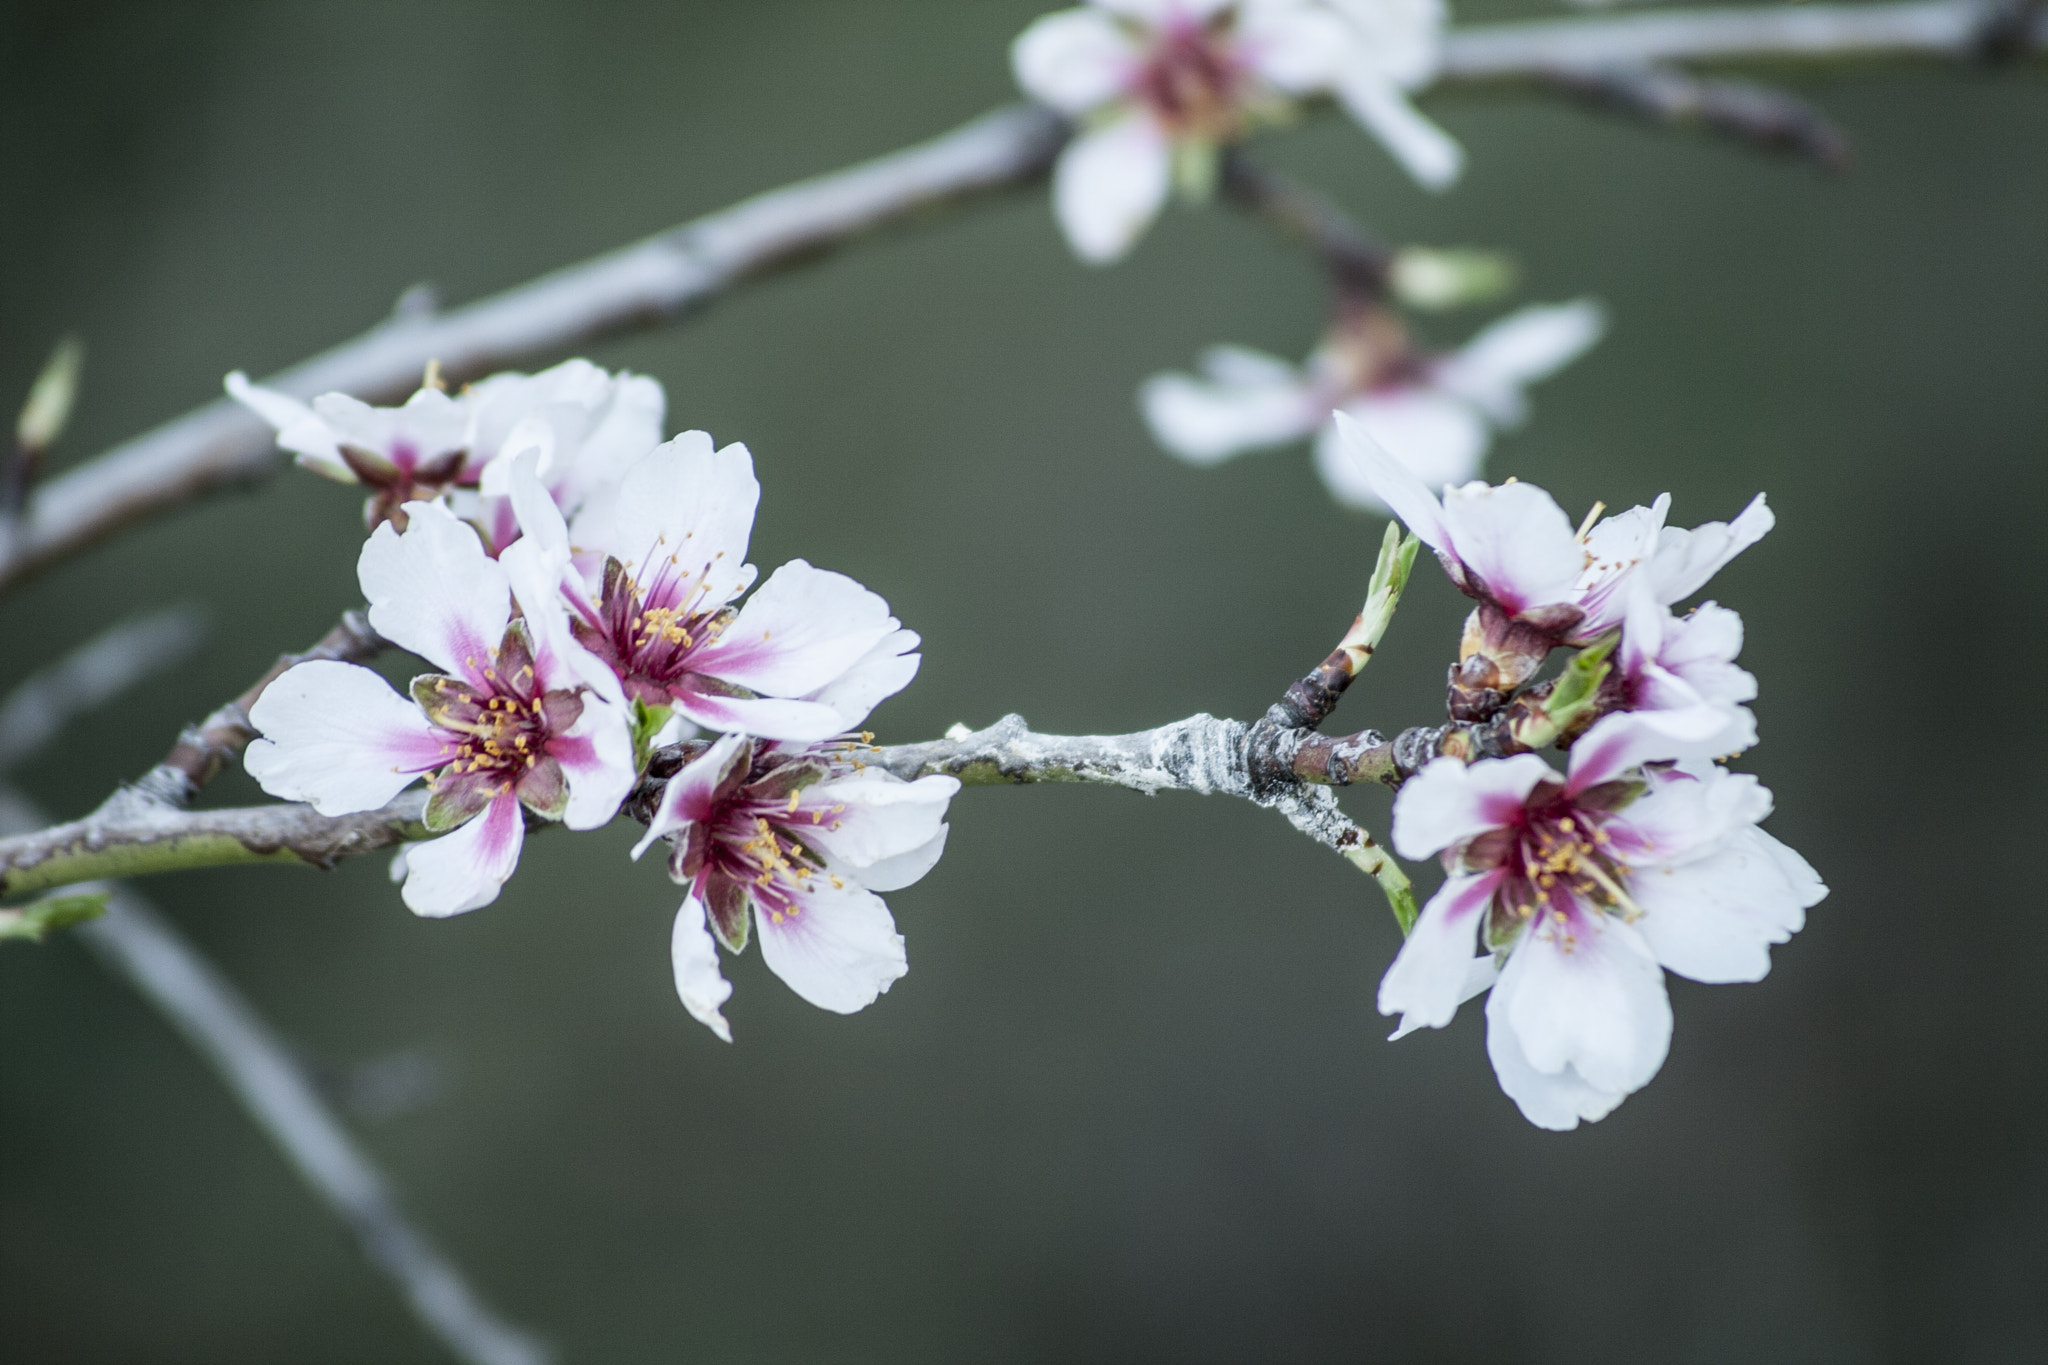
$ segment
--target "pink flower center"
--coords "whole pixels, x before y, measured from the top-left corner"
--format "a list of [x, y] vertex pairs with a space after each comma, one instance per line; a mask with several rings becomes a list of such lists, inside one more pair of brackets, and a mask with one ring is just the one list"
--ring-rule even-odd
[[1243, 132], [1243, 101], [1250, 73], [1228, 32], [1229, 18], [1220, 18], [1206, 25], [1185, 15], [1175, 15], [1167, 21], [1133, 77], [1132, 90], [1171, 136], [1210, 141], [1233, 140]]
[[650, 705], [664, 705], [692, 673], [692, 658], [721, 635], [733, 616], [721, 603], [708, 602], [704, 577], [686, 585], [672, 561], [663, 562], [646, 586], [635, 583], [630, 573], [614, 560], [607, 563], [597, 620], [579, 620], [573, 624], [578, 639], [619, 674], [629, 694]]
[[1613, 812], [1601, 806], [1621, 793], [1602, 786], [1580, 796], [1596, 798], [1591, 803], [1566, 796], [1561, 785], [1545, 782], [1535, 789], [1512, 823], [1475, 838], [1462, 854], [1463, 865], [1475, 871], [1498, 869], [1505, 874], [1494, 895], [1489, 937], [1497, 941], [1525, 926], [1532, 932], [1558, 934], [1569, 952], [1586, 914], [1597, 909], [1633, 920], [1641, 913], [1628, 892], [1630, 869], [1607, 826]]

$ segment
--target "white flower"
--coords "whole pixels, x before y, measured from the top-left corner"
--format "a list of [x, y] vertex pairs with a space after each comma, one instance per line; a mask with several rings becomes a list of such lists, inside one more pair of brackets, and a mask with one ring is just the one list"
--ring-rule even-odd
[[323, 394], [307, 405], [287, 395], [252, 384], [240, 371], [226, 377], [227, 392], [276, 427], [280, 446], [295, 453], [299, 464], [340, 482], [365, 484], [372, 490], [365, 517], [371, 527], [392, 519], [404, 530], [404, 504], [448, 496], [459, 514], [476, 525], [494, 556], [518, 534], [507, 494], [510, 463], [522, 453], [533, 452], [541, 481], [568, 516], [609, 493], [626, 467], [658, 445], [666, 400], [658, 381], [624, 372], [612, 374], [578, 358], [537, 374], [500, 373], [451, 396], [435, 386], [424, 386], [400, 408], [378, 408], [341, 393]]
[[867, 1006], [908, 970], [903, 941], [880, 895], [917, 882], [937, 862], [946, 841], [945, 809], [961, 784], [950, 776], [927, 776], [909, 784], [875, 770], [860, 771], [846, 747], [765, 744], [736, 734], [723, 737], [669, 779], [654, 818], [634, 857], [664, 836], [671, 841], [670, 876], [690, 890], [673, 927], [672, 960], [678, 993], [691, 1014], [728, 1043], [732, 1035], [720, 1009], [732, 992], [718, 965], [713, 935], [735, 954], [758, 932], [765, 962], [802, 998], [824, 1009], [850, 1014]]
[[1011, 53], [1015, 77], [1027, 94], [1085, 125], [1059, 159], [1054, 176], [1055, 210], [1074, 250], [1086, 261], [1103, 264], [1124, 254], [1165, 204], [1177, 167], [1191, 192], [1202, 192], [1218, 146], [1241, 139], [1252, 125], [1284, 116], [1295, 98], [1331, 92], [1425, 184], [1441, 189], [1458, 175], [1463, 154], [1449, 137], [1413, 110], [1403, 93], [1433, 77], [1444, 10], [1436, 0], [1093, 0], [1089, 6], [1043, 15], [1018, 36]]
[[739, 443], [715, 450], [707, 433], [684, 432], [632, 465], [618, 485], [616, 498], [584, 508], [571, 535], [559, 510], [531, 474], [532, 454], [523, 455], [511, 478], [511, 492], [526, 539], [507, 554], [538, 583], [551, 585], [572, 615], [575, 637], [620, 678], [627, 696], [651, 708], [670, 708], [709, 728], [790, 740], [819, 740], [851, 730], [881, 698], [906, 685], [918, 667], [918, 636], [901, 628], [882, 598], [849, 578], [794, 559], [777, 570], [734, 612], [730, 606], [753, 583], [757, 570], [744, 562], [759, 491], [748, 450]]
[[1414, 859], [1442, 850], [1449, 878], [1423, 912], [1379, 989], [1379, 1010], [1403, 1016], [1401, 1031], [1448, 1024], [1462, 1000], [1484, 988], [1491, 970], [1474, 947], [1505, 959], [1487, 1005], [1488, 1051], [1502, 1087], [1532, 1124], [1559, 1130], [1602, 1117], [1656, 1074], [1667, 1052], [1672, 1020], [1662, 970], [1710, 983], [1756, 981], [1769, 971], [1769, 948], [1802, 928], [1805, 913], [1827, 890], [1803, 858], [1756, 827], [1770, 809], [1769, 794], [1751, 778], [1708, 765], [1696, 771], [1638, 768], [1665, 753], [1664, 738], [1633, 714], [1602, 719], [1573, 749], [1567, 778], [1531, 754], [1471, 764], [1438, 758], [1404, 786], [1395, 803], [1393, 837], [1397, 851]]
[[425, 824], [440, 836], [406, 849], [404, 900], [419, 915], [446, 916], [489, 904], [516, 866], [523, 838], [523, 808], [576, 829], [596, 828], [612, 818], [636, 778], [630, 734], [617, 681], [570, 637], [559, 603], [526, 590], [517, 594], [524, 616], [515, 618], [507, 568], [487, 557], [474, 530], [438, 503], [415, 502], [404, 508], [409, 524], [402, 535], [389, 522], [378, 527], [362, 549], [358, 574], [375, 630], [443, 670], [414, 679], [408, 701], [368, 668], [337, 662], [300, 663], [271, 684], [251, 709], [251, 723], [262, 735], [248, 747], [244, 765], [266, 791], [334, 815], [379, 808], [421, 775], [431, 774]]
[[1696, 760], [1732, 755], [1757, 743], [1756, 719], [1745, 703], [1757, 696], [1756, 678], [1733, 662], [1743, 646], [1743, 627], [1738, 613], [1712, 602], [1703, 603], [1681, 619], [1656, 602], [1648, 578], [1634, 577], [1624, 628], [1601, 699], [1608, 709], [1629, 712], [1665, 737], [1669, 757]]
[[1569, 519], [1548, 493], [1529, 483], [1447, 485], [1440, 501], [1409, 468], [1384, 450], [1359, 423], [1340, 412], [1335, 417], [1343, 453], [1352, 460], [1362, 484], [1390, 508], [1437, 556], [1462, 592], [1562, 644], [1585, 644], [1623, 623], [1631, 580], [1640, 574], [1655, 605], [1670, 606], [1696, 593], [1718, 570], [1771, 529], [1775, 519], [1760, 493], [1732, 523], [1707, 523], [1690, 530], [1665, 526], [1670, 496], [1592, 524], [1585, 533], [1575, 533]]
[[1211, 464], [1248, 451], [1285, 445], [1316, 431], [1315, 465], [1333, 495], [1344, 505], [1384, 513], [1388, 510], [1346, 452], [1331, 415], [1339, 410], [1357, 422], [1426, 485], [1462, 482], [1478, 473], [1495, 429], [1518, 425], [1526, 416], [1525, 386], [1551, 375], [1585, 352], [1599, 338], [1603, 324], [1598, 305], [1585, 301], [1523, 309], [1490, 325], [1458, 351], [1439, 357], [1417, 357], [1389, 315], [1370, 309], [1339, 324], [1304, 365], [1297, 367], [1255, 351], [1231, 347], [1214, 348], [1202, 358], [1203, 377], [1172, 373], [1155, 376], [1141, 390], [1140, 407], [1157, 442], [1189, 463]]

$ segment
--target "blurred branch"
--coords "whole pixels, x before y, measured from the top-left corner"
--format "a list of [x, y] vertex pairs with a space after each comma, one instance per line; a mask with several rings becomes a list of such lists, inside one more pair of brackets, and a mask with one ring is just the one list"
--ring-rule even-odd
[[[338, 390], [372, 401], [400, 399], [412, 391], [430, 359], [451, 382], [554, 355], [597, 338], [671, 319], [741, 283], [962, 196], [1027, 180], [1045, 169], [1067, 136], [1059, 117], [1031, 106], [1000, 109], [927, 143], [755, 197], [621, 249], [442, 315], [414, 302], [365, 335], [263, 381], [266, 385], [303, 398]], [[224, 397], [115, 448], [47, 482], [29, 502], [16, 545], [0, 562], [0, 590], [144, 516], [199, 495], [262, 476], [281, 462], [268, 426]]]
[[[992, 112], [930, 142], [761, 195], [640, 242], [444, 314], [412, 291], [384, 325], [263, 382], [301, 398], [338, 390], [373, 402], [409, 394], [430, 359], [455, 381], [564, 353], [596, 339], [672, 319], [739, 284], [935, 207], [1034, 179], [1048, 167], [1069, 133], [1061, 118], [1041, 108], [1014, 106]], [[1962, 59], [2048, 47], [2048, 18], [2026, 0], [1925, 0], [1921, 3], [1720, 9], [1474, 26], [1447, 34], [1438, 87], [1530, 80], [1557, 86], [1669, 63], [1773, 58], [1828, 59], [1909, 56]], [[51, 479], [27, 504], [16, 535], [0, 538], [0, 591], [137, 520], [189, 499], [262, 476], [281, 462], [268, 427], [233, 403], [221, 398]], [[1730, 105], [1730, 93], [1715, 87], [1696, 93], [1700, 107]], [[1694, 114], [1714, 127], [1740, 121]]]
[[[206, 1060], [318, 1198], [354, 1230], [366, 1257], [396, 1283], [418, 1320], [464, 1365], [545, 1365], [553, 1354], [533, 1336], [500, 1318], [478, 1298], [457, 1267], [405, 1218], [386, 1179], [328, 1108], [293, 1059], [290, 1049], [207, 959], [141, 897], [121, 886], [92, 888], [108, 895], [107, 913], [74, 930], [107, 967], [135, 987]], [[0, 786], [0, 829], [34, 828], [47, 818], [17, 793]]]
[[1669, 65], [1597, 68], [1562, 68], [1539, 75], [1540, 83], [1595, 106], [1665, 124], [1698, 126], [1766, 150], [1785, 151], [1800, 155], [1829, 170], [1845, 170], [1850, 159], [1848, 141], [1841, 131], [1814, 107], [1790, 94], [1749, 82], [1697, 76]]
[[1220, 188], [1224, 198], [1262, 217], [1303, 242], [1321, 259], [1339, 293], [1351, 298], [1384, 299], [1389, 292], [1395, 254], [1347, 216], [1327, 198], [1247, 159], [1238, 148], [1228, 149], [1222, 161]]
[[19, 764], [54, 738], [68, 721], [113, 699], [152, 674], [172, 668], [194, 652], [204, 632], [204, 618], [195, 608], [178, 607], [145, 615], [117, 624], [69, 655], [25, 679], [0, 702], [0, 772]]

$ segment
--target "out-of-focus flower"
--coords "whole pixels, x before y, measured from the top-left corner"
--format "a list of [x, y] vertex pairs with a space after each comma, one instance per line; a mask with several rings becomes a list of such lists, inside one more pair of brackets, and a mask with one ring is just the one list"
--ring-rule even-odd
[[665, 401], [659, 382], [644, 376], [610, 372], [576, 358], [534, 375], [509, 372], [489, 377], [451, 397], [435, 384], [425, 385], [400, 408], [373, 407], [340, 392], [321, 395], [309, 404], [252, 383], [240, 371], [227, 376], [226, 391], [277, 429], [279, 446], [295, 453], [299, 464], [338, 482], [363, 484], [372, 491], [364, 512], [370, 528], [392, 519], [404, 530], [405, 503], [448, 497], [458, 514], [475, 523], [494, 556], [518, 534], [507, 495], [510, 462], [521, 453], [533, 452], [542, 483], [569, 516], [590, 500], [607, 496], [626, 467], [659, 444]]
[[1440, 0], [1093, 0], [1090, 5], [1041, 16], [1018, 37], [1010, 54], [1018, 83], [1032, 97], [1084, 124], [1054, 168], [1054, 202], [1062, 226], [1077, 255], [1096, 264], [1122, 257], [1162, 208], [1176, 178], [1189, 195], [1205, 196], [1213, 182], [1217, 150], [1244, 137], [1253, 126], [1289, 117], [1296, 98], [1331, 92], [1425, 184], [1440, 189], [1456, 177], [1463, 160], [1458, 144], [1413, 109], [1404, 94], [1434, 77], [1444, 12]]
[[1380, 987], [1381, 1013], [1402, 1015], [1402, 1031], [1448, 1024], [1460, 1002], [1485, 987], [1491, 968], [1474, 947], [1503, 962], [1487, 1005], [1488, 1051], [1502, 1087], [1532, 1123], [1556, 1130], [1599, 1119], [1654, 1076], [1667, 1052], [1672, 1022], [1662, 969], [1707, 983], [1759, 980], [1769, 969], [1769, 948], [1802, 928], [1805, 913], [1827, 890], [1805, 860], [1756, 826], [1770, 810], [1769, 794], [1751, 778], [1708, 765], [1694, 770], [1640, 767], [1667, 754], [1666, 739], [1634, 714], [1616, 714], [1600, 721], [1574, 746], [1566, 778], [1532, 755], [1466, 764], [1438, 758], [1404, 786], [1395, 803], [1393, 841], [1401, 854], [1416, 859], [1442, 850], [1449, 879], [1428, 904]]
[[521, 456], [511, 478], [511, 494], [537, 575], [553, 585], [572, 616], [575, 637], [618, 676], [628, 697], [648, 708], [671, 708], [705, 727], [781, 739], [815, 741], [848, 731], [880, 698], [907, 683], [916, 670], [916, 634], [901, 629], [882, 598], [849, 578], [794, 559], [780, 568], [735, 611], [731, 605], [753, 583], [757, 570], [744, 562], [759, 491], [748, 450], [738, 443], [716, 450], [707, 433], [685, 432], [634, 463], [619, 482], [615, 498], [584, 508], [572, 538], [559, 509], [533, 476], [531, 454]]
[[474, 530], [439, 503], [415, 502], [405, 507], [407, 530], [380, 524], [363, 547], [358, 572], [375, 630], [443, 670], [413, 679], [409, 701], [367, 667], [327, 661], [298, 664], [268, 686], [251, 710], [251, 723], [262, 735], [247, 748], [245, 767], [271, 795], [309, 802], [326, 816], [376, 809], [421, 775], [431, 774], [424, 823], [439, 836], [406, 850], [404, 900], [419, 915], [447, 916], [489, 904], [516, 867], [525, 831], [522, 808], [575, 829], [596, 828], [613, 817], [636, 778], [629, 727], [617, 680], [571, 638], [561, 606], [551, 595], [520, 592], [517, 618], [507, 568], [487, 556]]
[[1495, 322], [1456, 352], [1434, 357], [1416, 354], [1394, 315], [1377, 308], [1358, 308], [1339, 321], [1305, 364], [1297, 367], [1269, 355], [1237, 347], [1214, 348], [1203, 357], [1201, 377], [1176, 373], [1156, 375], [1141, 390], [1140, 405], [1155, 440], [1189, 463], [1212, 464], [1242, 453], [1284, 445], [1316, 432], [1315, 465], [1334, 496], [1345, 505], [1383, 513], [1388, 510], [1346, 451], [1331, 416], [1340, 411], [1359, 423], [1425, 485], [1463, 482], [1479, 472], [1495, 429], [1515, 426], [1527, 417], [1525, 387], [1558, 371], [1597, 342], [1603, 326], [1599, 306], [1584, 301], [1527, 308]]
[[907, 971], [904, 942], [879, 894], [913, 884], [934, 866], [945, 846], [945, 809], [961, 784], [950, 776], [929, 776], [907, 783], [879, 771], [858, 769], [844, 745], [790, 746], [730, 733], [670, 778], [636, 857], [659, 838], [670, 839], [669, 875], [690, 890], [673, 926], [672, 959], [678, 993], [692, 1015], [729, 1043], [732, 1032], [720, 1009], [732, 992], [719, 967], [713, 937], [737, 954], [756, 932], [768, 967], [808, 1002], [828, 1010], [850, 1014], [867, 1006]]

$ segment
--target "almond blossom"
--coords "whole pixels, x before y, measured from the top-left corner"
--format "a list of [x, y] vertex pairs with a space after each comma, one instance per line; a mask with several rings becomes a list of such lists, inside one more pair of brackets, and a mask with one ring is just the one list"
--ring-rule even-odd
[[420, 776], [429, 777], [424, 823], [437, 836], [406, 850], [404, 900], [418, 915], [444, 917], [490, 904], [515, 868], [522, 846], [526, 812], [581, 830], [610, 821], [637, 778], [626, 711], [617, 680], [571, 638], [561, 608], [544, 589], [538, 594], [486, 554], [474, 530], [439, 503], [415, 502], [404, 506], [406, 530], [380, 524], [362, 548], [358, 572], [371, 624], [382, 636], [442, 670], [413, 679], [408, 700], [369, 668], [327, 660], [298, 664], [269, 685], [249, 712], [260, 735], [246, 751], [245, 768], [272, 795], [309, 802], [325, 816], [380, 808]]
[[278, 445], [295, 453], [298, 464], [335, 481], [362, 484], [372, 491], [364, 511], [369, 527], [394, 519], [403, 530], [405, 503], [449, 496], [462, 516], [476, 524], [494, 555], [518, 535], [505, 484], [511, 461], [524, 451], [535, 452], [542, 482], [567, 515], [610, 492], [625, 467], [660, 443], [665, 399], [660, 383], [644, 376], [610, 372], [575, 358], [538, 374], [500, 373], [450, 395], [430, 381], [399, 408], [375, 407], [342, 393], [322, 394], [309, 405], [278, 391], [253, 384], [239, 371], [226, 377], [227, 392], [276, 428]]
[[689, 1012], [726, 1042], [732, 1035], [720, 1008], [732, 993], [719, 965], [712, 937], [736, 954], [757, 933], [766, 965], [803, 999], [826, 1010], [848, 1014], [866, 1007], [908, 970], [904, 942], [880, 893], [906, 887], [923, 877], [940, 858], [948, 834], [943, 815], [960, 782], [938, 774], [907, 782], [858, 764], [856, 750], [846, 745], [785, 745], [729, 733], [671, 776], [635, 858], [660, 838], [670, 839], [669, 876], [690, 889], [672, 930], [672, 963], [679, 995]]
[[1516, 426], [1527, 417], [1526, 386], [1557, 372], [1597, 342], [1604, 323], [1597, 304], [1583, 301], [1524, 309], [1492, 324], [1455, 352], [1438, 356], [1417, 355], [1393, 315], [1379, 309], [1357, 309], [1338, 323], [1306, 363], [1298, 367], [1261, 352], [1235, 347], [1216, 347], [1203, 356], [1201, 377], [1177, 373], [1156, 375], [1141, 389], [1141, 409], [1157, 442], [1189, 463], [1208, 465], [1250, 451], [1286, 445], [1315, 432], [1315, 467], [1339, 503], [1384, 514], [1388, 510], [1346, 452], [1331, 414], [1341, 411], [1356, 421], [1426, 485], [1465, 481], [1478, 472], [1496, 429]]
[[1697, 592], [1727, 563], [1770, 530], [1775, 521], [1761, 493], [1730, 523], [1711, 522], [1689, 530], [1666, 525], [1670, 495], [1574, 531], [1570, 520], [1546, 491], [1527, 483], [1447, 485], [1440, 501], [1410, 469], [1379, 446], [1358, 422], [1339, 412], [1333, 420], [1362, 481], [1435, 553], [1459, 588], [1507, 621], [1561, 645], [1587, 644], [1623, 623], [1631, 580], [1640, 575], [1655, 605], [1670, 606]]
[[1756, 719], [1745, 703], [1757, 696], [1756, 678], [1733, 662], [1743, 646], [1743, 627], [1738, 613], [1710, 601], [1681, 618], [1656, 602], [1647, 578], [1634, 579], [1625, 625], [1599, 700], [1605, 709], [1629, 712], [1665, 738], [1669, 758], [1706, 759], [1735, 754], [1757, 742]]
[[1393, 842], [1403, 857], [1420, 858], [1441, 851], [1449, 879], [1427, 905], [1379, 988], [1379, 1010], [1403, 1016], [1401, 1031], [1447, 1025], [1461, 1002], [1487, 987], [1488, 1052], [1502, 1087], [1531, 1123], [1558, 1131], [1603, 1117], [1655, 1075], [1667, 1052], [1673, 1020], [1662, 971], [1709, 983], [1759, 981], [1768, 971], [1770, 946], [1787, 941], [1827, 889], [1800, 856], [1756, 826], [1770, 810], [1770, 795], [1753, 778], [1710, 765], [1695, 768], [1643, 767], [1666, 754], [1665, 739], [1632, 714], [1600, 720], [1574, 747], [1563, 778], [1534, 754], [1464, 763], [1439, 757], [1403, 786], [1394, 806]]
[[552, 585], [571, 614], [574, 637], [619, 678], [627, 698], [665, 717], [669, 709], [706, 727], [787, 740], [820, 740], [859, 723], [847, 698], [893, 681], [892, 692], [915, 674], [917, 637], [890, 615], [884, 599], [843, 575], [795, 559], [776, 570], [736, 611], [732, 605], [753, 583], [758, 570], [744, 562], [759, 492], [748, 450], [738, 443], [717, 450], [706, 433], [682, 433], [633, 464], [619, 481], [615, 498], [586, 508], [571, 533], [558, 507], [533, 476], [531, 454], [522, 456], [510, 480], [512, 497], [537, 576]]
[[1299, 97], [1330, 92], [1422, 182], [1439, 190], [1455, 179], [1463, 163], [1460, 147], [1410, 106], [1405, 93], [1434, 78], [1444, 11], [1440, 0], [1092, 0], [1089, 5], [1041, 16], [1016, 39], [1011, 54], [1015, 78], [1030, 96], [1085, 125], [1060, 156], [1054, 172], [1054, 208], [1072, 247], [1086, 261], [1103, 264], [1121, 257], [1162, 209], [1176, 176], [1191, 195], [1207, 193], [1219, 147], [1242, 139], [1253, 126], [1286, 117]]

